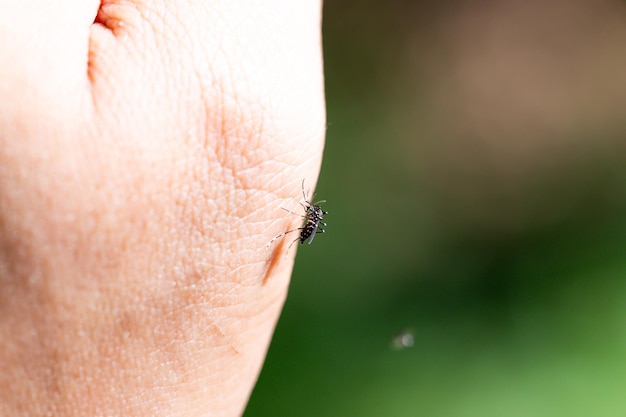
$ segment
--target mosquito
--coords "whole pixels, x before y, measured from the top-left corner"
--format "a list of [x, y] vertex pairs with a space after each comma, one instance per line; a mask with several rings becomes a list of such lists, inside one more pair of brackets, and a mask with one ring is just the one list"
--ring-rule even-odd
[[305, 243], [311, 244], [315, 237], [316, 233], [324, 233], [324, 229], [322, 228], [328, 226], [323, 220], [324, 215], [328, 214], [328, 212], [323, 210], [319, 205], [327, 201], [325, 200], [318, 201], [313, 203], [309, 201], [304, 188], [304, 179], [302, 182], [302, 191], [304, 202], [299, 203], [305, 211], [304, 215], [298, 214], [283, 208], [282, 209], [290, 213], [304, 218], [302, 226], [282, 233], [274, 237], [268, 244], [268, 246], [276, 240], [292, 232], [300, 231], [300, 236], [292, 241], [286, 250], [288, 251], [295, 242], [299, 240], [301, 245]]

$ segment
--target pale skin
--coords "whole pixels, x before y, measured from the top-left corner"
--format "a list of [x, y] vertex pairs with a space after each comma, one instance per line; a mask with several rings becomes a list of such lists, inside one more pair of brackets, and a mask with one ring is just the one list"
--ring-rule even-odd
[[286, 251], [293, 234], [267, 245], [274, 236], [300, 225], [301, 219], [279, 208], [297, 209], [302, 179], [313, 189], [319, 172], [325, 128], [319, 1], [124, 0], [99, 2], [91, 0], [33, 0], [26, 2], [0, 0], [0, 416], [241, 416], [257, 377], [286, 294], [297, 245]]

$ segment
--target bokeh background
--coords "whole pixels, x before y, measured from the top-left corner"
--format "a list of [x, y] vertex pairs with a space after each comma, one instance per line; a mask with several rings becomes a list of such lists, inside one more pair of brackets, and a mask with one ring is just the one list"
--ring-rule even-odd
[[324, 163], [316, 194], [327, 201], [327, 233], [317, 237], [313, 245], [300, 247], [289, 295], [261, 375], [244, 416], [249, 417], [418, 416], [461, 417], [626, 416], [626, 2], [618, 0], [487, 1], [327, 0], [325, 4], [324, 39], [329, 123]]

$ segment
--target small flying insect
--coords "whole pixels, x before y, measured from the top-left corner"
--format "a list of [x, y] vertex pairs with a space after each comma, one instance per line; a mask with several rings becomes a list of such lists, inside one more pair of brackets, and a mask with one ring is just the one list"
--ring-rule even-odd
[[292, 241], [286, 250], [288, 251], [295, 242], [300, 240], [300, 244], [306, 243], [311, 244], [315, 237], [316, 233], [325, 233], [323, 228], [328, 225], [322, 221], [324, 216], [329, 212], [322, 210], [319, 204], [326, 202], [326, 200], [317, 201], [313, 203], [309, 201], [304, 189], [304, 179], [302, 185], [302, 192], [304, 200], [304, 203], [299, 203], [303, 208], [306, 214], [302, 215], [298, 214], [283, 208], [282, 209], [292, 214], [302, 217], [304, 221], [302, 226], [282, 233], [274, 237], [268, 244], [268, 246], [276, 240], [292, 232], [300, 231], [300, 236]]

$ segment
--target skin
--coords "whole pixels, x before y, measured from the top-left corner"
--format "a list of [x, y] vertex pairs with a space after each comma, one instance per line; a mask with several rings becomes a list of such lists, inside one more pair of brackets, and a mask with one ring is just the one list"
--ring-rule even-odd
[[302, 178], [312, 190], [319, 172], [325, 128], [319, 1], [150, 1], [34, 0], [23, 2], [1, 0], [0, 5], [0, 381], [0, 416], [236, 416], [242, 413], [260, 369], [286, 293], [297, 245], [284, 255], [291, 236], [266, 245], [275, 235], [300, 225], [301, 219], [279, 209], [297, 207]]

